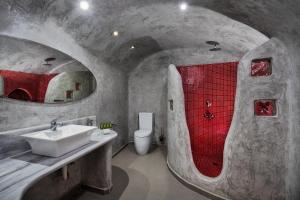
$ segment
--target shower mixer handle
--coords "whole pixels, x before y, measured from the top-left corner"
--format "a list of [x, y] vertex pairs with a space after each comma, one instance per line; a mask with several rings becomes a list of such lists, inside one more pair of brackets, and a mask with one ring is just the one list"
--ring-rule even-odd
[[207, 108], [208, 108], [212, 106], [212, 102], [208, 99], [207, 98], [206, 103]]
[[168, 100], [170, 105], [170, 109], [172, 112], [174, 108], [173, 103], [174, 105], [173, 99], [169, 99], [171, 100]]

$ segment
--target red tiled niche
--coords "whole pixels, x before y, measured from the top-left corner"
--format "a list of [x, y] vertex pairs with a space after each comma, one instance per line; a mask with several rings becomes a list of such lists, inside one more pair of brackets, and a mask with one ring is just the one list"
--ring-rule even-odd
[[254, 103], [254, 107], [255, 115], [258, 116], [275, 116], [277, 113], [276, 104], [276, 100], [255, 100]]
[[223, 153], [225, 140], [230, 127], [234, 109], [234, 102], [235, 98], [238, 62], [188, 66], [182, 66], [176, 67], [181, 75], [184, 92], [186, 119], [189, 131], [191, 143], [191, 148], [194, 162], [199, 171], [203, 174], [210, 177], [217, 177], [221, 172], [223, 164]]
[[252, 60], [251, 67], [251, 76], [268, 76], [272, 74], [271, 58], [265, 58], [261, 59], [258, 59]]

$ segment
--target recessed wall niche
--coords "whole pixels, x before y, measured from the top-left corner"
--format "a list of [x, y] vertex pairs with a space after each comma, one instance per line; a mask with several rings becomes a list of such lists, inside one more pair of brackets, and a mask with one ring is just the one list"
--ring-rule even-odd
[[66, 93], [66, 99], [73, 99], [73, 91], [71, 90], [67, 90]]
[[272, 65], [271, 63], [272, 59], [270, 58], [262, 58], [260, 59], [256, 59], [252, 60], [251, 65], [251, 76], [270, 76], [272, 73]]
[[78, 81], [77, 83], [76, 81], [75, 86], [76, 91], [79, 91], [80, 89], [80, 85], [81, 85]]
[[270, 99], [262, 99], [260, 100], [255, 100], [254, 103], [254, 112], [256, 116], [276, 116], [277, 114], [276, 100]]

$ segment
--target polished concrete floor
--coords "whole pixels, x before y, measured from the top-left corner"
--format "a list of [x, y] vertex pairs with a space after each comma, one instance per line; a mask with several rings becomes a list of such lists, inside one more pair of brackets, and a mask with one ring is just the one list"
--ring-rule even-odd
[[86, 192], [81, 195], [78, 200], [118, 200], [116, 199], [125, 200], [207, 200], [208, 198], [191, 190], [180, 183], [169, 171], [166, 164], [166, 157], [163, 149], [155, 146], [150, 153], [144, 156], [139, 156], [135, 153], [133, 145], [129, 145], [117, 155], [113, 159], [113, 185], [114, 183], [113, 191], [107, 195], [101, 195], [94, 193]]

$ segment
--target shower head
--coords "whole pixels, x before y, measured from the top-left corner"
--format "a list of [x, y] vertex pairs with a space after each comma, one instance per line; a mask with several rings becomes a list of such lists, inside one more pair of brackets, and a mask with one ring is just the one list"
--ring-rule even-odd
[[220, 45], [219, 42], [215, 41], [207, 41], [206, 43], [210, 45], [213, 45], [214, 47], [208, 50], [213, 51], [220, 51], [221, 49], [221, 48], [216, 46]]

